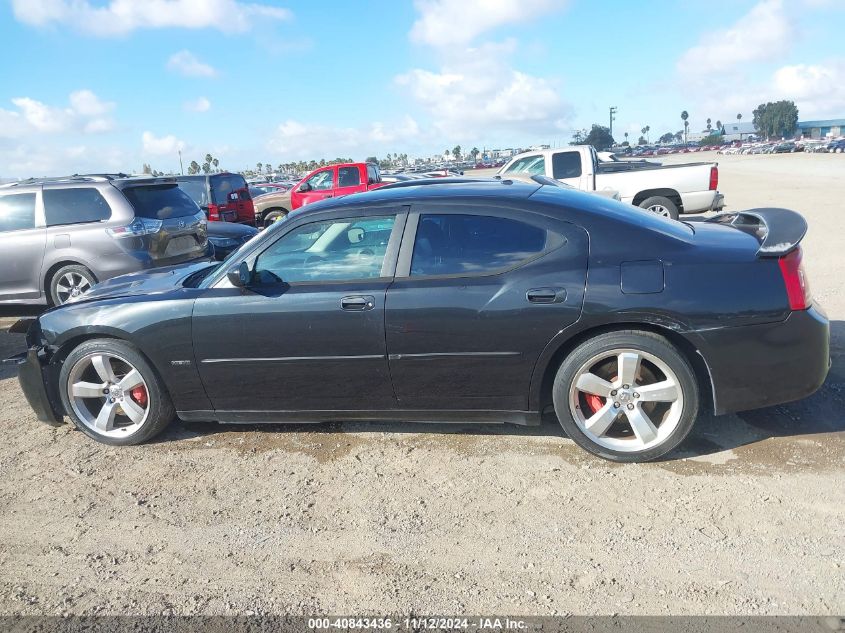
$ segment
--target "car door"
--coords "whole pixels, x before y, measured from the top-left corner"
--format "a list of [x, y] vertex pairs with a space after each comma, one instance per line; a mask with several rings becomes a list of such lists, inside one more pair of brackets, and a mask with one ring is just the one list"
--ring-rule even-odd
[[320, 213], [287, 221], [276, 239], [249, 254], [247, 263], [254, 271], [253, 282], [246, 288], [232, 287], [224, 277], [196, 301], [193, 317], [193, 337], [196, 360], [207, 393], [216, 411], [241, 412], [246, 419], [284, 419], [280, 411], [388, 410], [396, 406], [388, 370], [384, 334], [385, 291], [392, 280], [406, 212], [381, 209], [374, 213], [344, 209], [341, 215]]
[[583, 302], [587, 264], [587, 233], [582, 229], [563, 221], [517, 210], [432, 203], [411, 207], [394, 282], [388, 290], [385, 317], [389, 364], [400, 409], [430, 409], [527, 410], [530, 376], [542, 350], [556, 334], [579, 318]]
[[367, 186], [362, 180], [360, 167], [357, 165], [337, 166], [337, 186], [333, 194], [337, 197], [348, 195], [366, 190]]
[[591, 180], [588, 175], [588, 171], [582, 164], [582, 152], [578, 150], [566, 150], [554, 152], [551, 157], [552, 165], [552, 177], [559, 181], [581, 190], [588, 191], [593, 190]]
[[46, 230], [44, 223], [40, 191], [0, 194], [0, 250], [3, 254], [3, 263], [0, 267], [0, 301], [22, 301], [39, 299], [43, 293], [41, 274], [46, 245]]
[[294, 209], [328, 198], [333, 197], [337, 186], [337, 171], [336, 167], [331, 166], [317, 171], [306, 179], [304, 182], [297, 186], [292, 197], [292, 202]]

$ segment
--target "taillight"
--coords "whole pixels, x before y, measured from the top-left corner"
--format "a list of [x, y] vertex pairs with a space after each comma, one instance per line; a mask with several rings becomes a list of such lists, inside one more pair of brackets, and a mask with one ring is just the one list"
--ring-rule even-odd
[[713, 191], [717, 190], [718, 186], [718, 166], [712, 166], [710, 171], [709, 190], [713, 190]]
[[146, 235], [158, 232], [161, 228], [163, 223], [162, 220], [138, 217], [129, 224], [130, 225], [114, 227], [107, 229], [107, 233], [113, 237], [117, 238], [128, 237], [134, 237]]
[[789, 304], [791, 310], [803, 310], [808, 308], [811, 303], [811, 297], [809, 285], [802, 263], [802, 252], [800, 247], [779, 259], [779, 264], [787, 293]]
[[212, 203], [208, 205], [208, 219], [212, 221], [220, 221], [219, 209], [219, 205]]

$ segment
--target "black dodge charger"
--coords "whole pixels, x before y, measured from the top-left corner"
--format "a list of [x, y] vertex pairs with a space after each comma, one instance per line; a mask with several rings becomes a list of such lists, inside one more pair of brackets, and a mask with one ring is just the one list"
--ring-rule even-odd
[[801, 262], [800, 242], [808, 226], [799, 214], [781, 209], [757, 209], [689, 223], [666, 219], [612, 200], [534, 182], [441, 180], [437, 183], [414, 181], [312, 205], [291, 215], [240, 248], [221, 264], [202, 263], [115, 278], [99, 285], [77, 301], [46, 312], [27, 327], [28, 351], [17, 358], [23, 392], [40, 419], [57, 424], [65, 415], [92, 439], [115, 445], [138, 444], [161, 432], [173, 419], [229, 423], [382, 420], [539, 424], [543, 411], [553, 410], [568, 435], [586, 450], [613, 461], [641, 461], [657, 458], [680, 444], [705, 406], [717, 414], [773, 405], [805, 397], [820, 388], [829, 368], [829, 325], [824, 313], [811, 299]]

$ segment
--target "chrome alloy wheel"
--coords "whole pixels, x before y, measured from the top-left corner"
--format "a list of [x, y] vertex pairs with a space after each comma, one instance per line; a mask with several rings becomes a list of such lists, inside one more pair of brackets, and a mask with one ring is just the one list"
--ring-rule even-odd
[[108, 437], [127, 438], [140, 429], [149, 416], [150, 410], [149, 391], [146, 383], [139, 371], [124, 358], [110, 353], [93, 353], [79, 359], [69, 372], [66, 386], [68, 399], [78, 419], [96, 433]]
[[654, 355], [636, 349], [614, 349], [594, 356], [579, 368], [570, 387], [569, 400], [570, 411], [580, 430], [592, 441], [608, 449], [625, 452], [644, 451], [660, 445], [669, 437], [679, 424], [684, 406], [683, 392], [678, 377], [667, 364]]
[[648, 207], [647, 206], [647, 210], [657, 214], [664, 217], [671, 218], [671, 215], [668, 208], [663, 205], [659, 204], [655, 204]]
[[59, 278], [56, 289], [60, 304], [67, 302], [71, 298], [76, 298], [91, 288], [91, 284], [89, 280], [79, 273], [75, 272], [68, 272]]

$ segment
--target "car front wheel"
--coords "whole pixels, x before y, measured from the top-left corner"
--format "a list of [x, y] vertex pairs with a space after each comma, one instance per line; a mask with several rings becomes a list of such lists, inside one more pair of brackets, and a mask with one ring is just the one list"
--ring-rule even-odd
[[84, 342], [70, 352], [62, 366], [59, 379], [60, 393], [65, 410], [77, 428], [99, 442], [112, 445], [130, 445], [142, 443], [160, 433], [176, 416], [169, 396], [156, 373], [144, 357], [132, 346], [121, 341], [108, 339], [96, 339]]
[[556, 375], [553, 390], [554, 408], [560, 423], [571, 439], [584, 449], [608, 460], [622, 462], [641, 462], [659, 458], [679, 445], [691, 430], [699, 410], [699, 396], [694, 371], [688, 362], [669, 341], [659, 335], [642, 331], [620, 331], [598, 336], [581, 344], [563, 362]]

